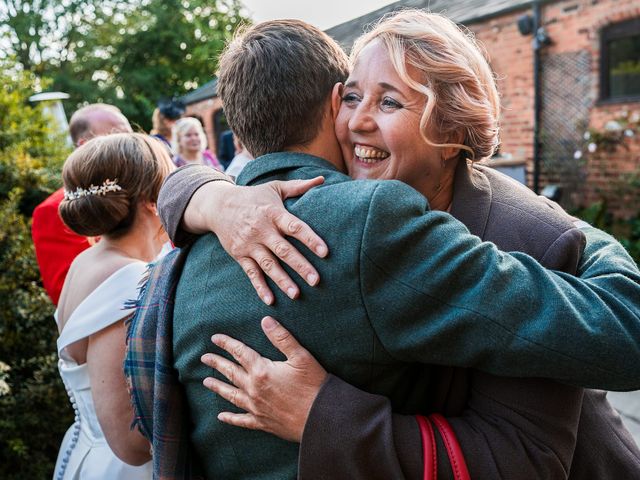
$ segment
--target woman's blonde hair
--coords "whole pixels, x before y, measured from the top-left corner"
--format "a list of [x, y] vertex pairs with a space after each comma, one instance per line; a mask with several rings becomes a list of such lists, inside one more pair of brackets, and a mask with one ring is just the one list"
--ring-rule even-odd
[[127, 133], [96, 137], [74, 151], [64, 163], [62, 175], [66, 192], [88, 192], [93, 188], [115, 183], [120, 189], [111, 189], [101, 194], [86, 194], [79, 196], [71, 195], [60, 203], [59, 210], [62, 219], [69, 228], [79, 235], [88, 236], [110, 235], [114, 237], [127, 233], [134, 222], [138, 204], [143, 201], [156, 202], [162, 182], [175, 167], [166, 148], [156, 139], [143, 134]]
[[[470, 32], [462, 29], [451, 20], [441, 15], [418, 10], [405, 10], [383, 17], [372, 29], [357, 40], [351, 53], [352, 62], [356, 60], [362, 49], [375, 40], [380, 40], [389, 53], [391, 61], [400, 78], [410, 87], [426, 96], [426, 104], [420, 123], [422, 137], [429, 145], [441, 147], [455, 147], [467, 152], [472, 159], [479, 160], [493, 155], [499, 143], [499, 124], [500, 102], [494, 76], [480, 46]], [[408, 72], [408, 64], [423, 74], [421, 81], [411, 78]], [[435, 128], [439, 139], [431, 139], [426, 134], [429, 126]], [[453, 143], [437, 143], [442, 140]]]
[[179, 155], [182, 153], [180, 147], [179, 140], [182, 135], [192, 128], [195, 128], [199, 135], [201, 144], [200, 149], [201, 152], [205, 150], [207, 146], [207, 139], [203, 127], [199, 120], [193, 117], [183, 117], [174, 124], [172, 131], [172, 145], [174, 152]]

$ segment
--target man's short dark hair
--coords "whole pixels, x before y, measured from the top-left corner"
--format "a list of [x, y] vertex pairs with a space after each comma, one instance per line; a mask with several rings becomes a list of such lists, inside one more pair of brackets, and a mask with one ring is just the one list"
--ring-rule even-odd
[[317, 135], [322, 118], [324, 105], [336, 82], [344, 82], [349, 73], [349, 64], [346, 54], [330, 37], [315, 27], [298, 20], [276, 20], [261, 23], [250, 27], [241, 33], [228, 45], [219, 62], [218, 92], [222, 100], [226, 117], [233, 131], [254, 157], [283, 150], [288, 147], [308, 144]]
[[176, 99], [166, 100], [168, 99], [163, 99], [158, 102], [158, 108], [161, 114], [165, 117], [170, 120], [177, 120], [181, 118], [184, 114], [186, 110], [185, 104], [181, 101]]

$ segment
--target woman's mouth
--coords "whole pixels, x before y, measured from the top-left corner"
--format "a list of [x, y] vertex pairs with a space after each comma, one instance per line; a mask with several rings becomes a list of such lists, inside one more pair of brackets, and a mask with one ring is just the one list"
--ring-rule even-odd
[[355, 145], [354, 149], [354, 153], [358, 161], [369, 164], [377, 163], [389, 157], [390, 153], [370, 146]]

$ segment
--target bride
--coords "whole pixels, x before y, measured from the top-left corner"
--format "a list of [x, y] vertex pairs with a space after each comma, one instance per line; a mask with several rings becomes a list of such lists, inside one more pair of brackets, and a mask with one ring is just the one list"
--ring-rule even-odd
[[115, 134], [93, 139], [70, 155], [63, 168], [65, 198], [59, 209], [62, 219], [69, 228], [79, 235], [102, 237], [98, 243], [78, 256], [73, 263], [66, 278], [56, 315], [60, 335], [58, 339], [59, 369], [76, 415], [75, 422], [66, 433], [59, 453], [54, 475], [54, 479], [150, 479], [152, 474], [150, 445], [137, 429], [131, 429], [133, 413], [123, 372], [126, 331], [125, 321], [133, 311], [131, 301], [137, 298], [137, 288], [146, 270], [146, 264], [158, 256], [167, 238], [157, 216], [156, 202], [160, 185], [173, 168], [168, 152], [155, 140], [142, 134]]

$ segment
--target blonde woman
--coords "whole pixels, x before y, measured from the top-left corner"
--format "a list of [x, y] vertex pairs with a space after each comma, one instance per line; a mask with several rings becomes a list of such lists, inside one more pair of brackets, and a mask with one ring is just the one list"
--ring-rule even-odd
[[221, 170], [223, 170], [215, 155], [208, 150], [206, 137], [201, 122], [193, 117], [186, 117], [177, 121], [172, 130], [173, 146], [175, 154], [174, 163], [179, 167], [189, 164], [200, 164]]
[[59, 208], [62, 219], [69, 228], [81, 236], [101, 236], [99, 242], [76, 257], [66, 278], [56, 313], [56, 319], [60, 334], [58, 340], [59, 370], [76, 414], [75, 421], [66, 434], [62, 443], [54, 475], [56, 479], [108, 478], [113, 479], [151, 479], [150, 444], [136, 429], [131, 429], [133, 414], [122, 367], [125, 345], [125, 319], [133, 312], [130, 303], [137, 298], [137, 290], [148, 263], [158, 257], [167, 239], [157, 216], [156, 201], [162, 181], [174, 169], [167, 151], [156, 139], [140, 134], [114, 134], [94, 139], [79, 148], [66, 160], [63, 170], [65, 196]]

